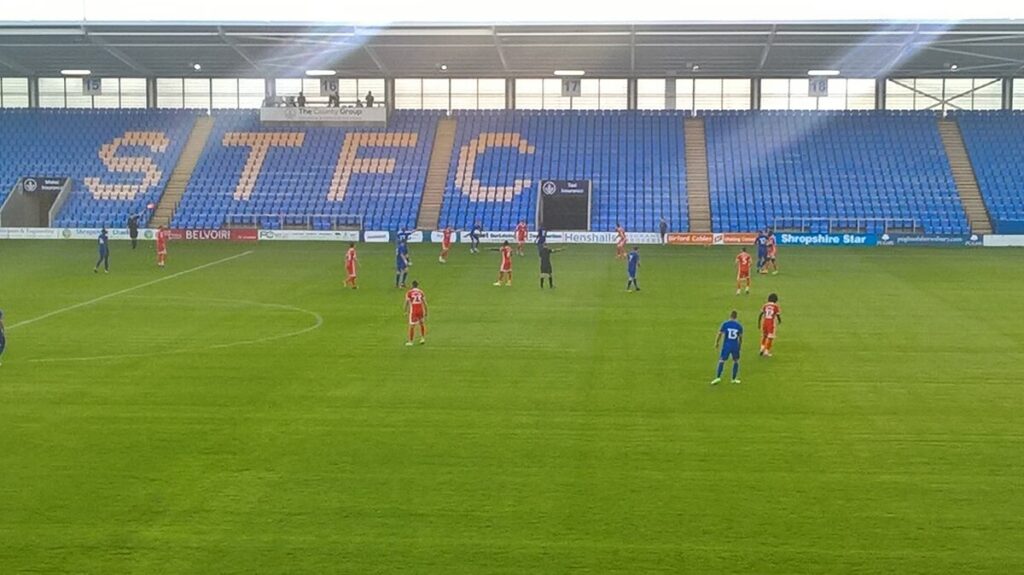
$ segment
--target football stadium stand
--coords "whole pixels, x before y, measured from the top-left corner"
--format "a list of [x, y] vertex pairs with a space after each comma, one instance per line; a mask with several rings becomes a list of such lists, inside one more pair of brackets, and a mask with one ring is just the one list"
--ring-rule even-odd
[[287, 127], [261, 125], [257, 111], [216, 111], [214, 128], [171, 223], [176, 228], [213, 228], [256, 225], [272, 229], [292, 226], [319, 229], [360, 225], [368, 229], [396, 229], [414, 226], [423, 190], [435, 129], [441, 112], [394, 111], [387, 128]]
[[152, 213], [146, 206], [158, 200], [196, 118], [196, 111], [135, 110], [0, 110], [0, 204], [21, 176], [71, 177], [72, 191], [54, 223], [59, 227], [124, 226], [128, 213], [141, 213], [144, 224]]
[[[727, 111], [703, 113], [712, 229], [717, 232], [747, 231], [775, 225], [821, 231], [829, 227], [857, 227], [872, 232], [912, 227], [931, 233], [967, 233], [970, 228], [933, 112], [887, 112]], [[544, 179], [592, 180], [592, 230], [608, 231], [619, 221], [631, 231], [656, 231], [663, 215], [676, 231], [689, 228], [684, 111], [456, 111], [454, 144], [434, 169], [446, 175], [438, 224], [467, 229], [478, 220], [486, 229], [509, 230], [521, 219], [535, 227], [537, 190]], [[229, 226], [291, 227], [321, 229], [360, 225], [366, 229], [395, 229], [416, 226], [441, 111], [396, 111], [385, 128], [289, 127], [261, 125], [257, 111], [218, 111], [205, 147], [170, 223], [177, 228], [218, 228]], [[71, 176], [74, 190], [55, 222], [60, 227], [120, 226], [128, 213], [152, 214], [145, 206], [158, 202], [200, 112], [155, 110], [0, 110], [0, 202], [21, 176]], [[955, 115], [993, 221], [1024, 222], [1024, 207], [1016, 184], [1024, 178], [1019, 159], [1024, 153], [1024, 113], [978, 112]]]
[[1024, 196], [1021, 192], [1024, 173], [1024, 112], [996, 111], [980, 112], [959, 112], [955, 114], [986, 206], [997, 231], [1001, 233], [1024, 233]]
[[785, 228], [804, 226], [813, 231], [823, 231], [830, 226], [854, 227], [873, 232], [913, 226], [931, 233], [966, 233], [969, 229], [939, 133], [936, 113], [923, 112], [872, 111], [815, 112], [763, 111], [759, 112], [710, 112], [705, 115], [714, 231], [722, 232], [747, 231], [775, 225]]
[[630, 231], [656, 231], [662, 215], [677, 229], [687, 228], [687, 205], [684, 149], [683, 112], [640, 111], [456, 111], [458, 125], [439, 224], [467, 229], [479, 220], [485, 229], [507, 230], [523, 219], [535, 228], [537, 190], [542, 179], [592, 180], [591, 230], [611, 231], [618, 220]]

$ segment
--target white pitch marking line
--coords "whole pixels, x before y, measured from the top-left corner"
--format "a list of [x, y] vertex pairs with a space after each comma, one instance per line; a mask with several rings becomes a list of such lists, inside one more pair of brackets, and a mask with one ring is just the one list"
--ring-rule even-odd
[[252, 254], [254, 251], [250, 250], [248, 251], [205, 264], [148, 282], [132, 287], [98, 297], [88, 301], [76, 304], [47, 313], [43, 315], [8, 326], [7, 330], [13, 329], [34, 323], [60, 314], [87, 306], [121, 295], [135, 291], [191, 273], [217, 265]]
[[205, 351], [212, 349], [224, 349], [272, 342], [302, 335], [318, 329], [323, 325], [325, 319], [318, 313], [291, 305], [256, 302], [245, 300], [232, 300], [217, 298], [191, 298], [176, 296], [155, 297], [154, 299], [176, 299], [192, 301], [220, 302], [269, 308], [298, 312], [309, 315], [315, 320], [313, 325], [291, 332], [255, 339], [238, 341], [195, 348], [181, 348], [164, 351], [79, 357], [29, 359], [28, 363], [84, 362], [89, 361], [127, 359], [157, 356], [163, 356]]

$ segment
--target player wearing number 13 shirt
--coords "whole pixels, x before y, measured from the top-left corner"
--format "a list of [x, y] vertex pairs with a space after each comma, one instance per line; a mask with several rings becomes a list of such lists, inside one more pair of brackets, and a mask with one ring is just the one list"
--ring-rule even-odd
[[407, 291], [405, 299], [405, 309], [409, 319], [407, 346], [412, 346], [414, 338], [416, 325], [420, 327], [420, 345], [425, 344], [425, 337], [427, 330], [425, 323], [427, 315], [427, 304], [424, 292], [419, 289], [418, 281], [413, 281], [411, 289]]

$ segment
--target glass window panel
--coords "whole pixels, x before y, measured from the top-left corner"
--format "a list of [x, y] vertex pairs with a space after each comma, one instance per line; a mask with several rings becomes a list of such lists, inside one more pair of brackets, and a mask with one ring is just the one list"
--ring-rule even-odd
[[599, 108], [605, 110], [622, 110], [628, 108], [628, 80], [624, 79], [599, 79]]
[[120, 87], [118, 78], [101, 78], [101, 89], [102, 95], [92, 97], [92, 106], [96, 108], [120, 108]]
[[778, 109], [785, 110], [789, 109], [789, 82], [787, 79], [768, 78], [761, 80], [761, 109], [769, 110]]
[[517, 79], [514, 81], [515, 87], [515, 107], [518, 109], [543, 109], [543, 80], [539, 79]]
[[724, 79], [722, 83], [722, 102], [721, 109], [732, 110], [746, 110], [750, 109], [751, 105], [750, 99], [751, 95], [751, 83], [750, 79]]
[[478, 79], [478, 109], [505, 109], [505, 79], [500, 79], [488, 78], [488, 79]]
[[688, 110], [693, 111], [695, 108], [694, 85], [694, 79], [676, 79], [675, 83], [676, 91], [676, 102], [675, 109], [680, 110]]
[[695, 110], [717, 110], [722, 109], [722, 97], [723, 83], [721, 79], [696, 79], [694, 82], [694, 103], [693, 105]]
[[368, 79], [358, 79], [358, 93], [360, 99], [364, 99], [368, 93], [372, 92], [375, 106], [381, 106], [385, 105], [385, 80], [382, 78], [372, 78]]
[[158, 78], [156, 81], [157, 100], [157, 108], [181, 108], [184, 106], [183, 99], [183, 80], [180, 78]]
[[919, 78], [914, 80], [914, 86], [916, 90], [914, 109], [919, 110], [937, 110], [942, 109], [941, 102], [943, 95], [943, 79], [939, 78]]
[[212, 97], [212, 107], [215, 109], [236, 109], [238, 106], [238, 83], [237, 79], [228, 79], [218, 78], [211, 81]]
[[1024, 110], [1024, 78], [1013, 78], [1013, 93], [1011, 105], [1014, 110]]
[[666, 80], [662, 79], [637, 79], [637, 108], [643, 110], [661, 110], [666, 109]]
[[28, 78], [2, 78], [0, 81], [0, 106], [7, 108], [21, 108], [28, 107], [29, 102], [28, 93]]
[[66, 108], [82, 109], [93, 108], [93, 96], [83, 95], [83, 79], [77, 78], [67, 78], [65, 82], [66, 100]]
[[809, 78], [794, 78], [789, 80], [789, 110], [813, 110], [818, 109], [818, 98], [809, 96]]
[[915, 95], [911, 89], [913, 86], [913, 79], [900, 79], [896, 80], [886, 80], [885, 109], [896, 110], [903, 110], [914, 109], [914, 105]]
[[[565, 98], [571, 109], [580, 110], [595, 110], [600, 108], [600, 84], [601, 80], [595, 79], [581, 79], [581, 97]], [[561, 92], [561, 79], [557, 79], [557, 94], [560, 98]]]
[[477, 109], [477, 79], [451, 79], [451, 109]]
[[[976, 110], [992, 110], [1001, 109], [1002, 105], [1002, 82], [995, 79], [974, 79], [974, 90], [971, 100], [971, 109]], [[959, 99], [955, 104], [960, 106]]]
[[422, 100], [422, 80], [418, 78], [414, 79], [395, 79], [395, 107], [401, 109], [422, 109], [423, 105]]
[[205, 78], [184, 78], [184, 107], [188, 109], [209, 109], [211, 93], [210, 86], [210, 80]]
[[238, 80], [238, 91], [239, 99], [238, 106], [242, 109], [251, 109], [261, 107], [266, 95], [266, 84], [264, 79], [258, 78], [243, 78]]
[[143, 108], [147, 107], [147, 86], [145, 78], [120, 78], [120, 108]]
[[846, 108], [853, 110], [869, 110], [875, 108], [875, 79], [846, 79]]
[[64, 78], [38, 78], [39, 96], [39, 107], [48, 108], [52, 107], [61, 108], [65, 107]]
[[358, 98], [362, 99], [363, 95], [359, 93], [358, 86], [359, 81], [356, 79], [345, 79], [339, 78], [338, 80], [339, 100], [342, 105], [354, 105], [356, 99]]
[[445, 110], [449, 109], [449, 79], [443, 79], [429, 78], [423, 80], [423, 109], [441, 109]]
[[[569, 97], [561, 97], [562, 82], [560, 78], [549, 78], [543, 80], [544, 84], [544, 101], [543, 105], [544, 109], [569, 109], [571, 104]], [[581, 81], [581, 93], [585, 93], [585, 87], [583, 81]]]
[[302, 89], [302, 80], [297, 78], [279, 78], [274, 80], [275, 94], [282, 97], [291, 96], [297, 96]]

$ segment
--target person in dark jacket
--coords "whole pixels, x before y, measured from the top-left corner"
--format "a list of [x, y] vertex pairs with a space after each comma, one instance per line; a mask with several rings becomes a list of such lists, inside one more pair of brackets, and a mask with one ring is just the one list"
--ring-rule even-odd
[[133, 250], [136, 249], [137, 245], [139, 226], [138, 227], [139, 219], [139, 214], [131, 214], [128, 218], [127, 225]]

